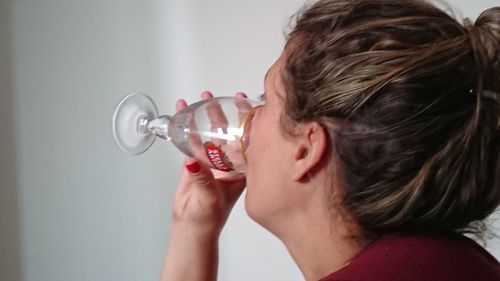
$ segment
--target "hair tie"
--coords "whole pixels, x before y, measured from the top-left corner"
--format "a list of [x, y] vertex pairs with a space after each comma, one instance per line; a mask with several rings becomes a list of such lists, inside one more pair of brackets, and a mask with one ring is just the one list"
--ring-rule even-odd
[[[495, 101], [499, 101], [499, 94], [495, 92], [487, 90], [483, 90], [480, 97], [490, 99]], [[471, 89], [470, 88], [469, 93], [473, 94], [475, 90]]]
[[497, 97], [499, 96], [498, 93], [491, 91], [487, 90], [483, 90], [482, 93], [482, 97], [490, 99], [497, 101], [498, 101], [499, 98]]

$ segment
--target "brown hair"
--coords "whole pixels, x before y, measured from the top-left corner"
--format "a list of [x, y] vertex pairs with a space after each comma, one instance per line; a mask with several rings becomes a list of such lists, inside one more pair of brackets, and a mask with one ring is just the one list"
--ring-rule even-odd
[[330, 130], [334, 155], [330, 161], [337, 161], [344, 186], [342, 204], [364, 230], [374, 234], [409, 231], [447, 232], [464, 231], [473, 222], [483, 220], [496, 209], [500, 202], [500, 126], [499, 101], [500, 79], [500, 7], [492, 8], [482, 13], [473, 25], [466, 19], [463, 26], [451, 16], [425, 1], [411, 0], [320, 0], [307, 7], [297, 15], [295, 25], [289, 36], [286, 48], [287, 62], [283, 75], [287, 91], [282, 126], [288, 131], [295, 122], [318, 121]]

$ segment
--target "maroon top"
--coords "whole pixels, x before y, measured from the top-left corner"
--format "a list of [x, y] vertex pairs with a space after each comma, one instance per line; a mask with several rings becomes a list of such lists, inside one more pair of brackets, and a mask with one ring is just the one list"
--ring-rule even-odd
[[498, 261], [480, 246], [470, 239], [460, 236], [453, 238], [441, 238], [437, 236], [419, 235], [387, 235], [377, 240], [369, 245], [354, 257], [348, 265], [324, 278], [319, 281], [500, 281], [500, 265]]

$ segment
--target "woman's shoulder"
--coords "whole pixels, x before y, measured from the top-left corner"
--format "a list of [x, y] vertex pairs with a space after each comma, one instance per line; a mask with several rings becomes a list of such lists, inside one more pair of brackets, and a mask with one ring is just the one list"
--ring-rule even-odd
[[395, 281], [432, 280], [447, 281], [478, 280], [487, 281], [500, 280], [500, 263], [484, 249], [472, 240], [463, 236], [446, 237], [431, 235], [411, 235], [395, 234], [384, 236], [373, 242], [355, 256], [347, 266], [323, 279], [321, 281], [353, 280], [358, 281]]

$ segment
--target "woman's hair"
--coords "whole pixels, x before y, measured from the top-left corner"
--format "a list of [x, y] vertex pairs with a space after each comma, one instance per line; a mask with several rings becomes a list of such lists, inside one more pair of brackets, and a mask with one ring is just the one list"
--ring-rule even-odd
[[462, 24], [446, 13], [425, 1], [411, 0], [319, 0], [298, 13], [286, 46], [287, 62], [282, 76], [286, 87], [285, 111], [281, 119], [282, 126], [289, 134], [297, 122], [318, 121], [328, 129], [332, 142], [331, 163], [336, 162], [343, 187], [341, 204], [364, 230], [373, 234], [392, 232], [428, 232], [449, 233], [468, 230], [472, 223], [483, 220], [496, 209], [500, 200], [500, 7], [491, 8], [482, 13], [473, 25], [467, 18]]

